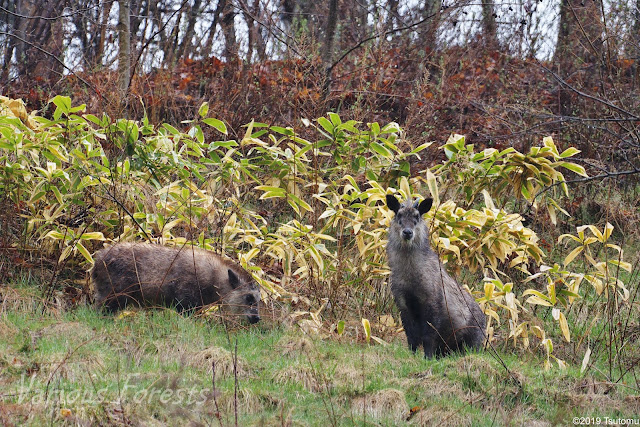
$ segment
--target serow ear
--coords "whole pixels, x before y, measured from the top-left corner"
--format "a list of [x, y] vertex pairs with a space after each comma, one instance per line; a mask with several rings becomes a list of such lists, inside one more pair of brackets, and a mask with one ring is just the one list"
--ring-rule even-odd
[[394, 195], [388, 195], [390, 194], [386, 195], [386, 199], [387, 207], [392, 211], [397, 214], [399, 209], [400, 209], [400, 204], [399, 202]]
[[240, 285], [240, 281], [238, 277], [234, 271], [230, 269], [228, 269], [228, 274], [230, 286], [234, 289], [238, 287]]
[[433, 200], [432, 198], [427, 198], [420, 203], [418, 207], [418, 212], [419, 210], [420, 215], [424, 215], [426, 213], [430, 210], [432, 206]]

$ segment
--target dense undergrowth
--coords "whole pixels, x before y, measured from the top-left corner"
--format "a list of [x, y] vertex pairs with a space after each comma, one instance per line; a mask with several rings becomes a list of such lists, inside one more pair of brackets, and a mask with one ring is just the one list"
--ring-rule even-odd
[[[568, 215], [561, 202], [569, 195], [564, 173], [586, 174], [583, 168], [569, 160], [579, 152], [571, 146], [561, 152], [550, 137], [523, 154], [513, 148], [476, 150], [457, 134], [441, 147], [447, 160], [423, 171], [420, 156], [430, 144], [410, 148], [399, 125], [344, 121], [336, 114], [301, 122], [315, 138], [301, 138], [294, 128], [250, 122], [239, 140], [229, 139], [225, 122], [208, 117], [208, 104], [201, 105], [196, 120], [185, 122], [180, 130], [170, 125], [83, 114], [84, 106], [73, 107], [70, 98], [58, 96], [51, 100], [55, 110], [50, 119], [27, 113], [20, 101], [5, 100], [0, 121], [3, 207], [3, 246], [9, 275], [23, 266], [39, 266], [48, 299], [60, 288], [75, 297], [87, 292], [86, 286], [62, 286], [81, 282], [92, 261], [91, 253], [106, 243], [144, 239], [166, 245], [194, 244], [232, 257], [252, 272], [263, 288], [266, 302], [274, 316], [284, 316], [308, 333], [385, 343], [384, 338], [399, 331], [386, 282], [388, 273], [384, 253], [386, 229], [392, 214], [382, 204], [386, 193], [396, 192], [403, 198], [433, 196], [435, 208], [426, 216], [432, 230], [432, 243], [451, 271], [464, 274], [463, 282], [474, 294], [489, 318], [490, 347], [506, 345], [521, 349], [542, 347], [548, 369], [554, 360], [564, 369], [567, 360], [587, 371], [598, 358], [608, 358], [607, 381], [636, 381], [633, 344], [638, 306], [636, 268], [624, 259], [623, 250], [612, 238], [614, 227], [608, 223], [580, 226], [566, 234], [555, 233], [554, 257], [549, 259], [537, 233], [527, 225], [526, 217], [546, 216], [552, 224]], [[553, 347], [563, 343], [561, 358]]]

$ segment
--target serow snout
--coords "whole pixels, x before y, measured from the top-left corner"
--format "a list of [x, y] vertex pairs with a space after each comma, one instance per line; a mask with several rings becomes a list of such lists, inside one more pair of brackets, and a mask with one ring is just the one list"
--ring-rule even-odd
[[260, 316], [257, 312], [257, 310], [251, 310], [250, 314], [247, 315], [247, 319], [250, 324], [254, 324], [260, 321]]
[[405, 240], [410, 240], [413, 236], [413, 230], [408, 228], [406, 228], [402, 230], [402, 236], [404, 239]]

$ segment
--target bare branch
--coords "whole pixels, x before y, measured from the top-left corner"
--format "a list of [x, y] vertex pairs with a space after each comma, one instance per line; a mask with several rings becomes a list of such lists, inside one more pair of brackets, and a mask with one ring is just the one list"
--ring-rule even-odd
[[67, 70], [86, 86], [94, 91], [100, 98], [104, 99], [103, 95], [91, 84], [80, 76], [76, 74], [74, 70], [69, 67], [55, 55], [29, 41], [22, 38], [14, 34], [9, 33], [0, 31], [0, 35], [2, 35], [14, 38], [45, 54], [46, 55], [51, 57]]

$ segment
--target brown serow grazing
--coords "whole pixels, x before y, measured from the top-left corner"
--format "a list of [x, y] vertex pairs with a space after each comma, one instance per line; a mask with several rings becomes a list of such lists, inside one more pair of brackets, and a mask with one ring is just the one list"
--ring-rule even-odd
[[129, 305], [144, 306], [162, 306], [175, 307], [179, 312], [188, 311], [220, 301], [225, 312], [237, 316], [245, 316], [249, 323], [259, 322], [258, 304], [260, 300], [259, 288], [249, 273], [236, 264], [208, 251], [190, 246], [175, 248], [143, 243], [120, 243], [98, 251], [94, 256], [95, 263], [90, 272], [96, 304], [114, 312]]
[[391, 290], [400, 313], [410, 349], [414, 352], [422, 345], [426, 358], [443, 356], [453, 351], [482, 348], [485, 338], [486, 318], [475, 299], [450, 276], [429, 244], [429, 232], [426, 224], [422, 217], [431, 207], [433, 199], [426, 199], [420, 203], [407, 200], [401, 205], [394, 195], [386, 195], [387, 207], [395, 213], [388, 231], [388, 243], [386, 248], [391, 274]]

